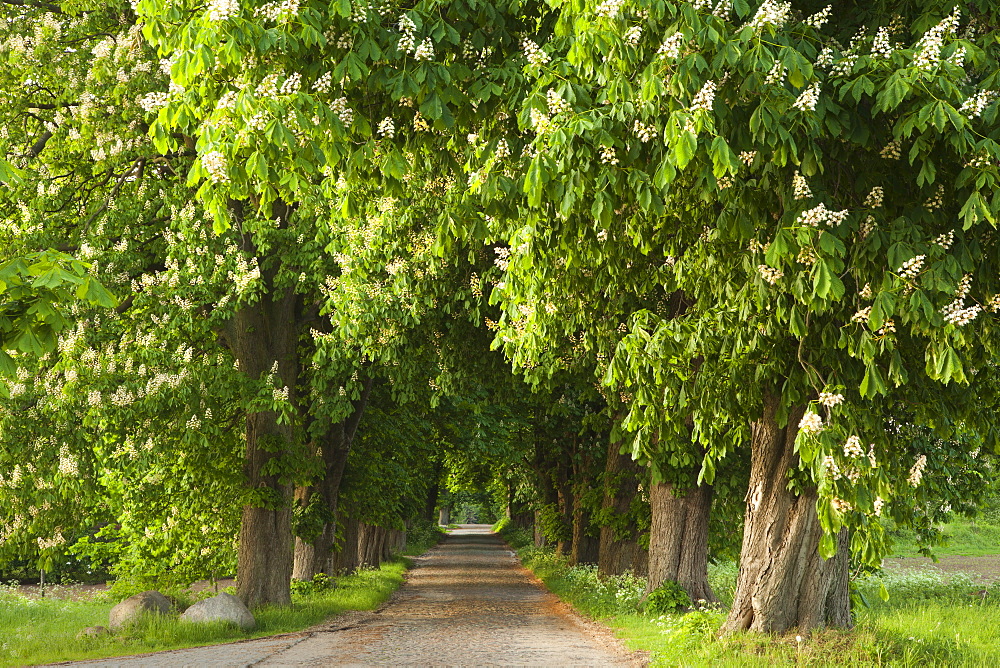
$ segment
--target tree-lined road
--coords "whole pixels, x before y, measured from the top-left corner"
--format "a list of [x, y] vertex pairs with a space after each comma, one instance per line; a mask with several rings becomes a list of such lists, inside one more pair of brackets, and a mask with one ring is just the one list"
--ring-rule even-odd
[[106, 661], [74, 664], [92, 666], [317, 666], [424, 665], [477, 666], [493, 665], [572, 666], [623, 666], [644, 664], [641, 656], [629, 653], [604, 629], [578, 619], [554, 595], [541, 588], [522, 567], [499, 538], [491, 534], [487, 525], [463, 525], [445, 538], [441, 545], [419, 558], [406, 583], [381, 611], [347, 618], [338, 616], [325, 626], [303, 633], [245, 642]]

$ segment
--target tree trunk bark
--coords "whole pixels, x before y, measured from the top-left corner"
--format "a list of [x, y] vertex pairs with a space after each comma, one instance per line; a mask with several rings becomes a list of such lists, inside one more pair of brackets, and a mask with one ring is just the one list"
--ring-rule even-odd
[[382, 563], [386, 542], [386, 530], [381, 527], [360, 522], [358, 536], [358, 556], [359, 566], [377, 567]]
[[439, 509], [439, 515], [438, 522], [439, 526], [443, 526], [447, 527], [450, 523], [450, 509], [446, 506]]
[[838, 536], [839, 556], [826, 561], [819, 556], [818, 546], [822, 532], [816, 512], [817, 493], [814, 487], [797, 494], [787, 489], [788, 473], [797, 463], [794, 444], [799, 422], [805, 410], [799, 407], [789, 411], [788, 424], [781, 429], [777, 421], [778, 397], [767, 396], [762, 418], [752, 424], [751, 468], [739, 576], [733, 605], [723, 629], [725, 633], [747, 630], [769, 633], [784, 633], [796, 628], [802, 631], [849, 623], [849, 602], [844, 600], [840, 588], [846, 573], [846, 535]]
[[[273, 461], [289, 455], [294, 436], [292, 424], [280, 424], [278, 413], [270, 410], [248, 414], [246, 418], [246, 449], [244, 470], [248, 485], [255, 499], [243, 508], [238, 550], [237, 594], [249, 608], [265, 604], [290, 605], [290, 580], [292, 568], [292, 541], [291, 524], [292, 486], [282, 481], [280, 475], [273, 472]], [[290, 287], [279, 294], [266, 293], [258, 302], [244, 306], [236, 312], [231, 323], [231, 347], [243, 373], [254, 380], [264, 377], [270, 372], [273, 363], [277, 365], [276, 380], [288, 390], [289, 400], [294, 406], [298, 364], [296, 323], [297, 297]]]
[[713, 490], [710, 485], [704, 484], [676, 495], [672, 484], [661, 482], [652, 485], [650, 492], [652, 516], [649, 550], [649, 573], [647, 581], [647, 594], [668, 580], [676, 582], [687, 592], [692, 601], [718, 602], [707, 577], [708, 529]]
[[571, 556], [573, 545], [574, 498], [571, 471], [570, 451], [562, 450], [557, 468], [555, 485], [556, 501], [560, 519], [564, 530], [560, 534], [560, 538], [557, 542], [557, 554], [565, 556]]
[[323, 477], [303, 493], [303, 501], [308, 504], [313, 494], [319, 494], [321, 503], [328, 518], [320, 534], [309, 542], [296, 536], [295, 543], [294, 564], [292, 577], [299, 580], [312, 580], [316, 573], [324, 572], [331, 559], [335, 539], [339, 494], [345, 468], [357, 430], [371, 391], [372, 382], [370, 378], [364, 381], [360, 398], [354, 401], [352, 414], [342, 422], [331, 425], [324, 438], [319, 441], [324, 467]]
[[598, 568], [602, 576], [618, 575], [629, 569], [638, 574], [644, 574], [648, 567], [647, 553], [639, 546], [637, 532], [634, 526], [623, 520], [628, 517], [633, 500], [638, 493], [639, 479], [645, 471], [631, 457], [629, 453], [619, 453], [620, 442], [609, 442], [604, 478], [604, 496], [602, 506], [604, 514], [611, 517], [611, 523], [600, 528]]
[[359, 522], [351, 517], [345, 517], [342, 523], [342, 536], [337, 542], [336, 549], [331, 555], [327, 572], [331, 574], [349, 573], [354, 571], [358, 565], [359, 539]]

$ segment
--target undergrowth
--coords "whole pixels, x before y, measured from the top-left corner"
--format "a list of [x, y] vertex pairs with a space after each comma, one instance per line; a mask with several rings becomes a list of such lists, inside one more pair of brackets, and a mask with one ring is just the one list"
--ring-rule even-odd
[[859, 604], [855, 606], [856, 628], [850, 631], [832, 630], [780, 637], [754, 633], [741, 633], [719, 638], [717, 633], [732, 602], [739, 567], [731, 562], [709, 565], [709, 581], [722, 604], [699, 607], [685, 613], [657, 613], [642, 604], [643, 579], [630, 574], [601, 579], [593, 566], [572, 566], [548, 549], [534, 547], [527, 533], [506, 531], [502, 534], [526, 565], [555, 593], [583, 613], [612, 627], [633, 649], [649, 651], [653, 666], [914, 666], [926, 667], [985, 666], [1000, 661], [1000, 625], [995, 621], [1000, 613], [1000, 585], [985, 593], [965, 574], [946, 574], [933, 568], [887, 572], [853, 582]]

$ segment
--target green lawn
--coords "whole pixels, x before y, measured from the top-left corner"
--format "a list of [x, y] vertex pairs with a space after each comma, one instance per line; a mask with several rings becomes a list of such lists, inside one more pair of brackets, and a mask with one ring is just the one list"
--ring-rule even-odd
[[[1000, 554], [1000, 526], [966, 521], [955, 521], [941, 527], [946, 537], [945, 545], [933, 547], [933, 551], [936, 556], [980, 556]], [[894, 543], [893, 557], [914, 557], [921, 556], [915, 537], [912, 532], [900, 532]]]

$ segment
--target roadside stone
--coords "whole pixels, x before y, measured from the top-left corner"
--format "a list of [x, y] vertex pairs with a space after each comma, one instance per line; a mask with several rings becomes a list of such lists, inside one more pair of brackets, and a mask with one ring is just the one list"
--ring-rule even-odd
[[108, 628], [104, 626], [94, 626], [90, 627], [83, 628], [76, 636], [76, 639], [91, 638], [109, 634], [110, 632]]
[[256, 622], [254, 616], [240, 599], [232, 594], [222, 593], [194, 604], [181, 615], [181, 619], [190, 622], [201, 622], [222, 621], [229, 622], [248, 630], [256, 627]]
[[158, 591], [150, 590], [135, 595], [124, 600], [112, 609], [109, 616], [109, 626], [111, 630], [116, 630], [127, 624], [133, 623], [145, 614], [159, 614], [164, 615], [168, 614], [171, 605], [169, 600]]

